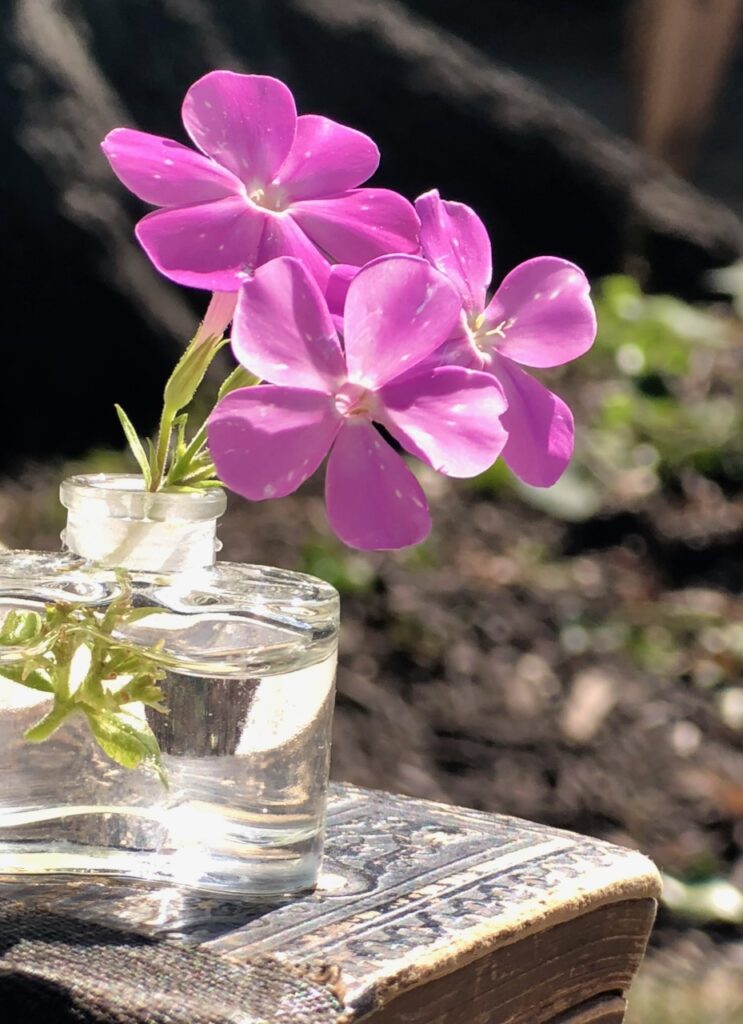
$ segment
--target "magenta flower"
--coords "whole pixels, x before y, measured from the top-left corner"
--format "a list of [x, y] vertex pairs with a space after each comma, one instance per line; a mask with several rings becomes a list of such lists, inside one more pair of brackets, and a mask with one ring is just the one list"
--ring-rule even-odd
[[460, 314], [461, 303], [454, 287], [422, 258], [402, 255], [383, 257], [365, 266], [350, 284], [345, 301], [342, 345], [320, 288], [298, 260], [280, 258], [263, 267], [240, 289], [232, 334], [233, 352], [245, 367], [268, 383], [231, 392], [217, 405], [208, 422], [209, 448], [222, 482], [251, 501], [284, 496], [296, 490], [319, 466], [330, 450], [326, 479], [326, 501], [330, 525], [347, 545], [366, 549], [391, 549], [417, 543], [428, 534], [431, 523], [425, 496], [413, 473], [372, 424], [381, 423], [402, 447], [439, 471], [455, 478], [476, 475], [494, 462], [507, 438], [496, 413], [506, 408], [501, 389], [490, 375], [458, 367], [418, 367], [449, 335]]
[[[596, 322], [587, 280], [580, 269], [568, 261], [553, 257], [538, 257], [518, 265], [506, 277], [488, 304], [485, 297], [492, 278], [491, 245], [483, 223], [469, 207], [459, 203], [442, 201], [435, 190], [422, 195], [415, 203], [421, 222], [422, 254], [453, 283], [462, 298], [463, 314], [447, 342], [434, 357], [436, 363], [453, 363], [489, 372], [500, 382], [509, 405], [501, 420], [509, 435], [502, 456], [513, 472], [528, 484], [545, 487], [553, 484], [561, 476], [571, 458], [574, 442], [574, 422], [568, 405], [519, 367], [545, 368], [563, 364], [585, 353], [595, 340]], [[343, 280], [334, 281], [336, 290]]]
[[166, 138], [124, 128], [113, 130], [103, 142], [103, 149], [119, 179], [142, 200], [164, 208], [146, 215], [135, 228], [138, 239], [157, 269], [176, 283], [217, 291], [235, 291], [257, 267], [279, 256], [297, 256], [323, 285], [332, 260], [359, 266], [387, 252], [417, 252], [418, 219], [411, 204], [391, 190], [357, 187], [375, 173], [380, 157], [374, 142], [360, 132], [318, 115], [297, 116], [293, 95], [286, 86], [274, 78], [214, 70], [192, 85], [181, 108], [184, 126], [201, 153]]

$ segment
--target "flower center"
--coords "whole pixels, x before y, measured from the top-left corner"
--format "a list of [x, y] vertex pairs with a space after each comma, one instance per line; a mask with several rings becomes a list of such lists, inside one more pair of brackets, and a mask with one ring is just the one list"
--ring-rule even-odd
[[506, 340], [506, 332], [515, 324], [515, 318], [505, 319], [495, 326], [486, 327], [484, 312], [467, 318], [466, 331], [471, 342], [482, 354], [488, 355], [492, 349], [498, 347], [498, 339]]
[[361, 385], [349, 382], [345, 382], [335, 394], [335, 407], [339, 414], [346, 418], [362, 418], [371, 419], [376, 403], [374, 393]]
[[255, 205], [267, 211], [277, 213], [282, 211], [287, 204], [283, 190], [277, 185], [272, 184], [265, 186], [260, 186], [256, 187], [246, 194], [248, 199]]

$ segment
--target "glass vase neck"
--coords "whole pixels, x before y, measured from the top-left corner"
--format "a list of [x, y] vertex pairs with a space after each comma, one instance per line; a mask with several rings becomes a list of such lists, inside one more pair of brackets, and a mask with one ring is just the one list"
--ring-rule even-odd
[[68, 477], [60, 486], [60, 500], [68, 510], [66, 527], [62, 534], [63, 545], [73, 553], [106, 566], [145, 571], [182, 571], [207, 567], [214, 564], [220, 545], [216, 535], [217, 520], [226, 508], [226, 497], [221, 489], [187, 492], [147, 492], [141, 477], [121, 474], [93, 474]]

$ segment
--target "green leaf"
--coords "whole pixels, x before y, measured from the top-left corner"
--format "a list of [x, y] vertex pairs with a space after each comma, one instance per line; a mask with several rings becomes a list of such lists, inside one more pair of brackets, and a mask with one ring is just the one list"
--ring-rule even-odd
[[177, 486], [184, 474], [188, 473], [194, 460], [200, 457], [206, 438], [206, 432], [203, 426], [194, 436], [183, 451], [171, 464], [165, 483], [166, 487]]
[[195, 343], [191, 342], [174, 369], [164, 388], [164, 408], [174, 414], [190, 404], [214, 357], [226, 342], [222, 338], [212, 337]]
[[160, 751], [156, 737], [145, 720], [126, 712], [92, 712], [85, 710], [92, 734], [100, 747], [112, 760], [126, 768], [150, 767], [157, 773], [163, 785], [167, 786], [167, 779], [162, 765]]
[[[35, 647], [25, 647], [23, 661], [0, 667], [0, 677], [54, 696], [54, 702], [43, 718], [24, 734], [29, 742], [40, 742], [50, 737], [74, 711], [83, 712], [95, 740], [113, 760], [125, 767], [149, 766], [166, 783], [156, 737], [142, 717], [122, 710], [122, 704], [145, 705], [167, 714], [162, 691], [157, 684], [165, 673], [157, 664], [165, 639], [159, 640], [146, 650], [118, 636], [119, 629], [163, 610], [157, 607], [132, 608], [131, 584], [127, 572], [118, 572], [120, 593], [105, 610], [58, 602], [47, 604], [41, 613], [34, 610], [12, 609], [0, 623], [0, 640], [7, 646], [34, 641]], [[70, 694], [70, 672], [75, 657], [81, 648], [88, 648], [90, 658], [85, 678]]]
[[197, 493], [204, 489], [215, 488], [223, 488], [222, 481], [215, 479], [207, 479], [194, 484], [181, 484], [173, 485], [172, 490], [181, 493]]
[[54, 693], [54, 687], [51, 681], [44, 675], [37, 671], [32, 671], [24, 674], [21, 678], [17, 680], [23, 686], [43, 692]]
[[181, 485], [200, 486], [204, 481], [214, 480], [216, 475], [216, 468], [210, 459], [208, 462], [196, 467], [181, 479]]
[[65, 624], [72, 611], [72, 606], [61, 602], [56, 603], [45, 606], [44, 618], [47, 629], [52, 630], [58, 629]]
[[176, 436], [174, 450], [174, 459], [180, 458], [185, 451], [187, 446], [185, 435], [188, 417], [186, 413], [181, 413], [174, 421], [173, 425], [176, 432]]
[[228, 394], [236, 389], [253, 386], [259, 382], [260, 378], [252, 374], [242, 366], [237, 366], [229, 375], [221, 385], [218, 392], [218, 401]]
[[162, 614], [164, 610], [162, 607], [138, 607], [127, 611], [122, 615], [120, 621], [127, 624], [135, 623], [143, 619], [156, 614]]
[[151, 674], [143, 675], [132, 680], [119, 691], [115, 695], [120, 704], [140, 702], [165, 715], [168, 711], [164, 701], [164, 694], [155, 681], [163, 675]]
[[38, 638], [42, 630], [42, 617], [35, 610], [24, 610], [12, 609], [6, 616], [0, 628], [0, 644], [8, 646], [15, 646], [25, 644]]
[[71, 703], [56, 702], [51, 710], [38, 722], [24, 733], [25, 739], [30, 742], [41, 742], [47, 739], [62, 725], [65, 720], [75, 709], [75, 705]]
[[132, 651], [123, 647], [106, 650], [104, 663], [102, 667], [103, 677], [108, 680], [118, 677], [132, 674], [142, 667], [142, 657], [139, 651]]
[[147, 437], [145, 440], [146, 445], [148, 462], [151, 469], [151, 473], [154, 472], [154, 467], [156, 466], [157, 452], [154, 442], [151, 438]]
[[191, 462], [188, 472], [190, 476], [192, 473], [200, 471], [206, 468], [213, 468], [214, 466], [213, 461], [210, 454], [207, 450], [203, 449], [195, 455]]
[[115, 409], [130, 448], [140, 468], [147, 488], [150, 486], [152, 477], [150, 465], [143, 446], [132, 423], [123, 409], [120, 405], [116, 404]]
[[22, 666], [15, 665], [11, 666], [3, 665], [0, 668], [0, 677], [38, 691], [50, 693], [54, 693], [54, 688], [50, 680], [44, 675], [37, 671], [29, 670], [26, 665]]

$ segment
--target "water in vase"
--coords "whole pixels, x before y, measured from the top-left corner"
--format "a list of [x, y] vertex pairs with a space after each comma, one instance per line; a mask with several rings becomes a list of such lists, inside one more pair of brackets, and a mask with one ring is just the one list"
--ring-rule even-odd
[[[133, 713], [145, 716], [159, 743], [168, 786], [150, 769], [126, 769], [112, 762], [92, 739], [85, 717], [73, 714], [45, 743], [29, 744], [22, 734], [43, 716], [49, 695], [3, 679], [0, 671], [0, 875], [105, 874], [230, 893], [273, 894], [297, 893], [314, 886], [321, 854], [335, 675], [337, 631], [312, 621], [306, 594], [298, 593], [294, 618], [276, 570], [221, 566], [175, 587], [144, 573], [134, 580], [141, 601], [163, 608], [130, 630], [142, 647], [164, 638], [163, 656], [172, 660], [160, 685], [168, 714], [132, 704]], [[237, 577], [244, 586], [246, 573], [251, 574], [250, 608], [236, 608], [223, 594]]]

